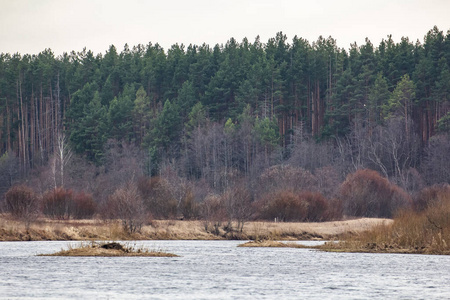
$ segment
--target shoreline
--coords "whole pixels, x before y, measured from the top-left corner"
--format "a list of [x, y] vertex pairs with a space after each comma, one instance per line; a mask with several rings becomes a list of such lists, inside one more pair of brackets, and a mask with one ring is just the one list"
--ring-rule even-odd
[[428, 255], [450, 255], [450, 251], [446, 250], [442, 251], [436, 251], [432, 249], [428, 248], [404, 248], [393, 245], [378, 245], [375, 243], [370, 243], [366, 245], [344, 246], [331, 246], [326, 243], [324, 245], [311, 247], [325, 252], [346, 253], [355, 253], [378, 254], [405, 254]]
[[0, 241], [43, 241], [47, 240], [64, 241], [120, 240], [246, 240], [270, 239], [277, 240], [334, 240], [343, 235], [355, 234], [365, 231], [382, 224], [388, 224], [393, 221], [389, 219], [366, 218], [327, 222], [313, 223], [281, 222], [246, 222], [242, 232], [225, 232], [226, 223], [222, 223], [216, 235], [206, 230], [213, 226], [203, 221], [165, 220], [154, 220], [148, 225], [143, 226], [140, 232], [131, 234], [124, 231], [119, 221], [85, 220], [59, 220], [39, 219], [27, 228], [24, 223], [6, 218], [0, 216]]

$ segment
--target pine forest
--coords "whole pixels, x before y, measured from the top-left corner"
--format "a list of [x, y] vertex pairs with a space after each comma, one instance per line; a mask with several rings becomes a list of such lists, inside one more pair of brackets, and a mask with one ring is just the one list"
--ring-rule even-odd
[[412, 206], [419, 209], [424, 200], [424, 191], [444, 189], [450, 181], [450, 31], [444, 32], [435, 27], [424, 35], [423, 41], [410, 41], [406, 36], [395, 42], [389, 35], [376, 46], [367, 38], [363, 45], [352, 44], [349, 49], [339, 48], [332, 37], [320, 37], [313, 43], [296, 36], [290, 41], [281, 31], [267, 41], [230, 38], [226, 43], [213, 46], [176, 44], [165, 50], [158, 44], [126, 46], [120, 51], [113, 44], [101, 55], [88, 50], [67, 52], [57, 57], [49, 48], [38, 54], [0, 54], [0, 189], [2, 209], [14, 213], [18, 208], [8, 206], [8, 194], [19, 191], [36, 195], [41, 213], [52, 218], [89, 218], [95, 215], [123, 219], [131, 231], [143, 212], [155, 219], [174, 218], [235, 221], [242, 225], [244, 221], [259, 219], [289, 221], [326, 221], [347, 216], [392, 217], [398, 208]]

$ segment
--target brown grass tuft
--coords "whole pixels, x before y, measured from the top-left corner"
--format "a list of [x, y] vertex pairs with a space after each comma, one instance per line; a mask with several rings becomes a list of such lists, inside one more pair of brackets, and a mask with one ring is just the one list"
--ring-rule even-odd
[[87, 244], [82, 242], [79, 247], [73, 248], [69, 246], [69, 249], [60, 251], [52, 254], [42, 254], [38, 256], [85, 256], [90, 257], [94, 256], [99, 257], [116, 257], [131, 256], [135, 257], [139, 256], [148, 257], [179, 257], [174, 254], [168, 253], [158, 250], [150, 250], [146, 248], [132, 246], [128, 244], [124, 245], [117, 243], [97, 243], [93, 242]]
[[266, 247], [291, 248], [307, 248], [309, 247], [291, 242], [286, 243], [284, 242], [269, 240], [261, 240], [259, 241], [250, 241], [246, 243], [238, 245], [238, 247]]

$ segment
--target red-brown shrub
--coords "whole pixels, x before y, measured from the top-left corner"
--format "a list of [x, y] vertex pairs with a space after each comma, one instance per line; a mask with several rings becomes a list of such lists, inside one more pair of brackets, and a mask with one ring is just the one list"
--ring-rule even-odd
[[83, 192], [79, 192], [81, 193], [76, 193], [73, 198], [73, 217], [77, 219], [87, 219], [91, 218], [95, 214], [97, 209], [97, 205], [93, 199], [92, 195], [91, 194], [87, 194]]
[[416, 194], [413, 200], [413, 207], [416, 212], [424, 211], [430, 206], [436, 203], [444, 202], [444, 199], [450, 198], [450, 184], [437, 184], [432, 186], [424, 188]]
[[143, 199], [146, 209], [156, 218], [166, 218], [173, 217], [177, 215], [177, 202], [174, 198], [170, 192], [170, 188], [168, 183], [166, 180], [159, 177], [152, 177], [150, 178], [141, 178], [138, 182], [138, 189]]
[[264, 205], [262, 209], [261, 216], [264, 219], [270, 220], [285, 221], [304, 221], [307, 216], [307, 202], [302, 202], [298, 195], [288, 191], [280, 191], [268, 195], [265, 200], [266, 205]]
[[348, 175], [345, 181], [341, 186], [340, 191], [340, 197], [343, 203], [343, 208], [346, 215], [366, 217], [384, 217], [388, 218], [392, 217], [399, 208], [404, 208], [410, 206], [411, 200], [407, 193], [397, 186], [391, 183], [377, 172], [372, 170], [364, 169]]
[[38, 211], [38, 200], [34, 192], [28, 187], [24, 185], [17, 185], [10, 188], [5, 195], [4, 210], [12, 215], [13, 217], [27, 221], [30, 221], [34, 217], [35, 217]]
[[326, 198], [321, 194], [316, 192], [311, 192], [307, 191], [299, 194], [300, 201], [307, 204], [307, 212], [305, 220], [311, 222], [318, 222], [325, 221], [329, 220], [328, 211], [328, 202]]
[[51, 218], [60, 219], [68, 219], [72, 216], [73, 212], [73, 194], [72, 190], [67, 190], [61, 187], [59, 187], [52, 190], [46, 192], [43, 196], [42, 202], [43, 208], [43, 213], [47, 216]]
[[327, 213], [329, 222], [330, 221], [333, 220], [341, 220], [343, 216], [343, 208], [342, 201], [338, 198], [331, 198], [333, 199], [328, 199], [328, 213]]
[[283, 221], [290, 221], [305, 222], [303, 221], [316, 222], [327, 221], [333, 219], [340, 218], [341, 215], [337, 214], [337, 209], [331, 209], [330, 202], [321, 194], [317, 192], [304, 191], [297, 194], [289, 191], [280, 191], [268, 195], [263, 201], [264, 204], [259, 203], [260, 211], [260, 217], [264, 219]]

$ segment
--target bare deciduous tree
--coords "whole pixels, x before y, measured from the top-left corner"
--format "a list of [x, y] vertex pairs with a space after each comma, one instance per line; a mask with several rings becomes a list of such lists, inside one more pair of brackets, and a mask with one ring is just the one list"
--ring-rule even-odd
[[426, 155], [424, 161], [422, 162], [421, 169], [424, 175], [427, 184], [448, 183], [450, 182], [450, 161], [449, 157], [450, 149], [450, 134], [443, 134], [431, 138], [427, 147], [426, 148]]
[[230, 232], [233, 231], [232, 225], [232, 221], [237, 221], [237, 226], [236, 230], [239, 232], [243, 231], [244, 224], [250, 219], [253, 214], [252, 200], [249, 191], [241, 184], [231, 187], [225, 191], [221, 198], [227, 214], [228, 220], [227, 228]]
[[410, 168], [414, 168], [417, 164], [420, 143], [412, 128], [412, 124], [410, 121], [406, 130], [405, 125], [405, 121], [400, 118], [392, 118], [387, 121], [386, 126], [378, 126], [370, 137], [368, 151], [368, 159], [373, 163], [374, 167], [378, 167], [385, 177], [391, 178], [404, 188], [408, 187], [408, 172]]
[[124, 183], [128, 181], [137, 182], [143, 175], [145, 157], [138, 147], [128, 143], [115, 140], [108, 140], [105, 146], [106, 150], [105, 163], [103, 167], [94, 169], [96, 176], [94, 179], [95, 186], [92, 187], [94, 197], [100, 201], [105, 201], [108, 197], [114, 193], [117, 188], [123, 186]]
[[291, 147], [291, 156], [288, 163], [295, 167], [300, 167], [305, 169], [311, 171], [311, 172], [317, 168], [328, 166], [333, 164], [336, 154], [333, 144], [328, 142], [323, 142], [319, 143], [315, 141], [312, 137], [307, 137], [302, 132], [301, 136], [303, 137], [294, 138], [295, 142]]
[[[65, 169], [71, 159], [73, 153], [72, 152], [70, 147], [69, 146], [66, 136], [63, 134], [59, 134], [56, 143], [57, 143], [56, 148], [56, 157], [58, 162], [59, 168], [60, 182], [60, 186], [64, 187]], [[55, 187], [56, 189], [56, 184]]]
[[146, 221], [148, 221], [148, 216], [141, 196], [135, 183], [129, 182], [124, 187], [117, 189], [108, 199], [107, 204], [107, 210], [106, 214], [109, 219], [120, 219], [124, 229], [129, 233], [139, 232]]
[[265, 170], [263, 174], [259, 177], [258, 184], [258, 195], [261, 195], [271, 193], [275, 191], [285, 191], [298, 192], [304, 189], [312, 191], [317, 190], [317, 181], [314, 175], [309, 171], [302, 168], [294, 167], [287, 165], [276, 165]]
[[9, 152], [5, 152], [0, 158], [0, 197], [2, 197], [4, 193], [6, 193], [10, 187], [14, 185], [19, 176], [19, 159], [15, 156]]
[[[226, 218], [226, 211], [220, 198], [218, 195], [210, 194], [204, 200], [201, 206], [201, 214], [204, 224], [205, 231], [210, 232], [216, 235], [220, 235], [220, 229], [222, 222], [224, 222]], [[212, 223], [212, 228], [210, 227]]]
[[335, 198], [338, 193], [339, 185], [342, 181], [341, 177], [336, 168], [330, 166], [319, 168], [314, 171], [314, 175], [316, 179], [317, 185], [317, 190], [321, 193], [326, 197], [330, 199]]

